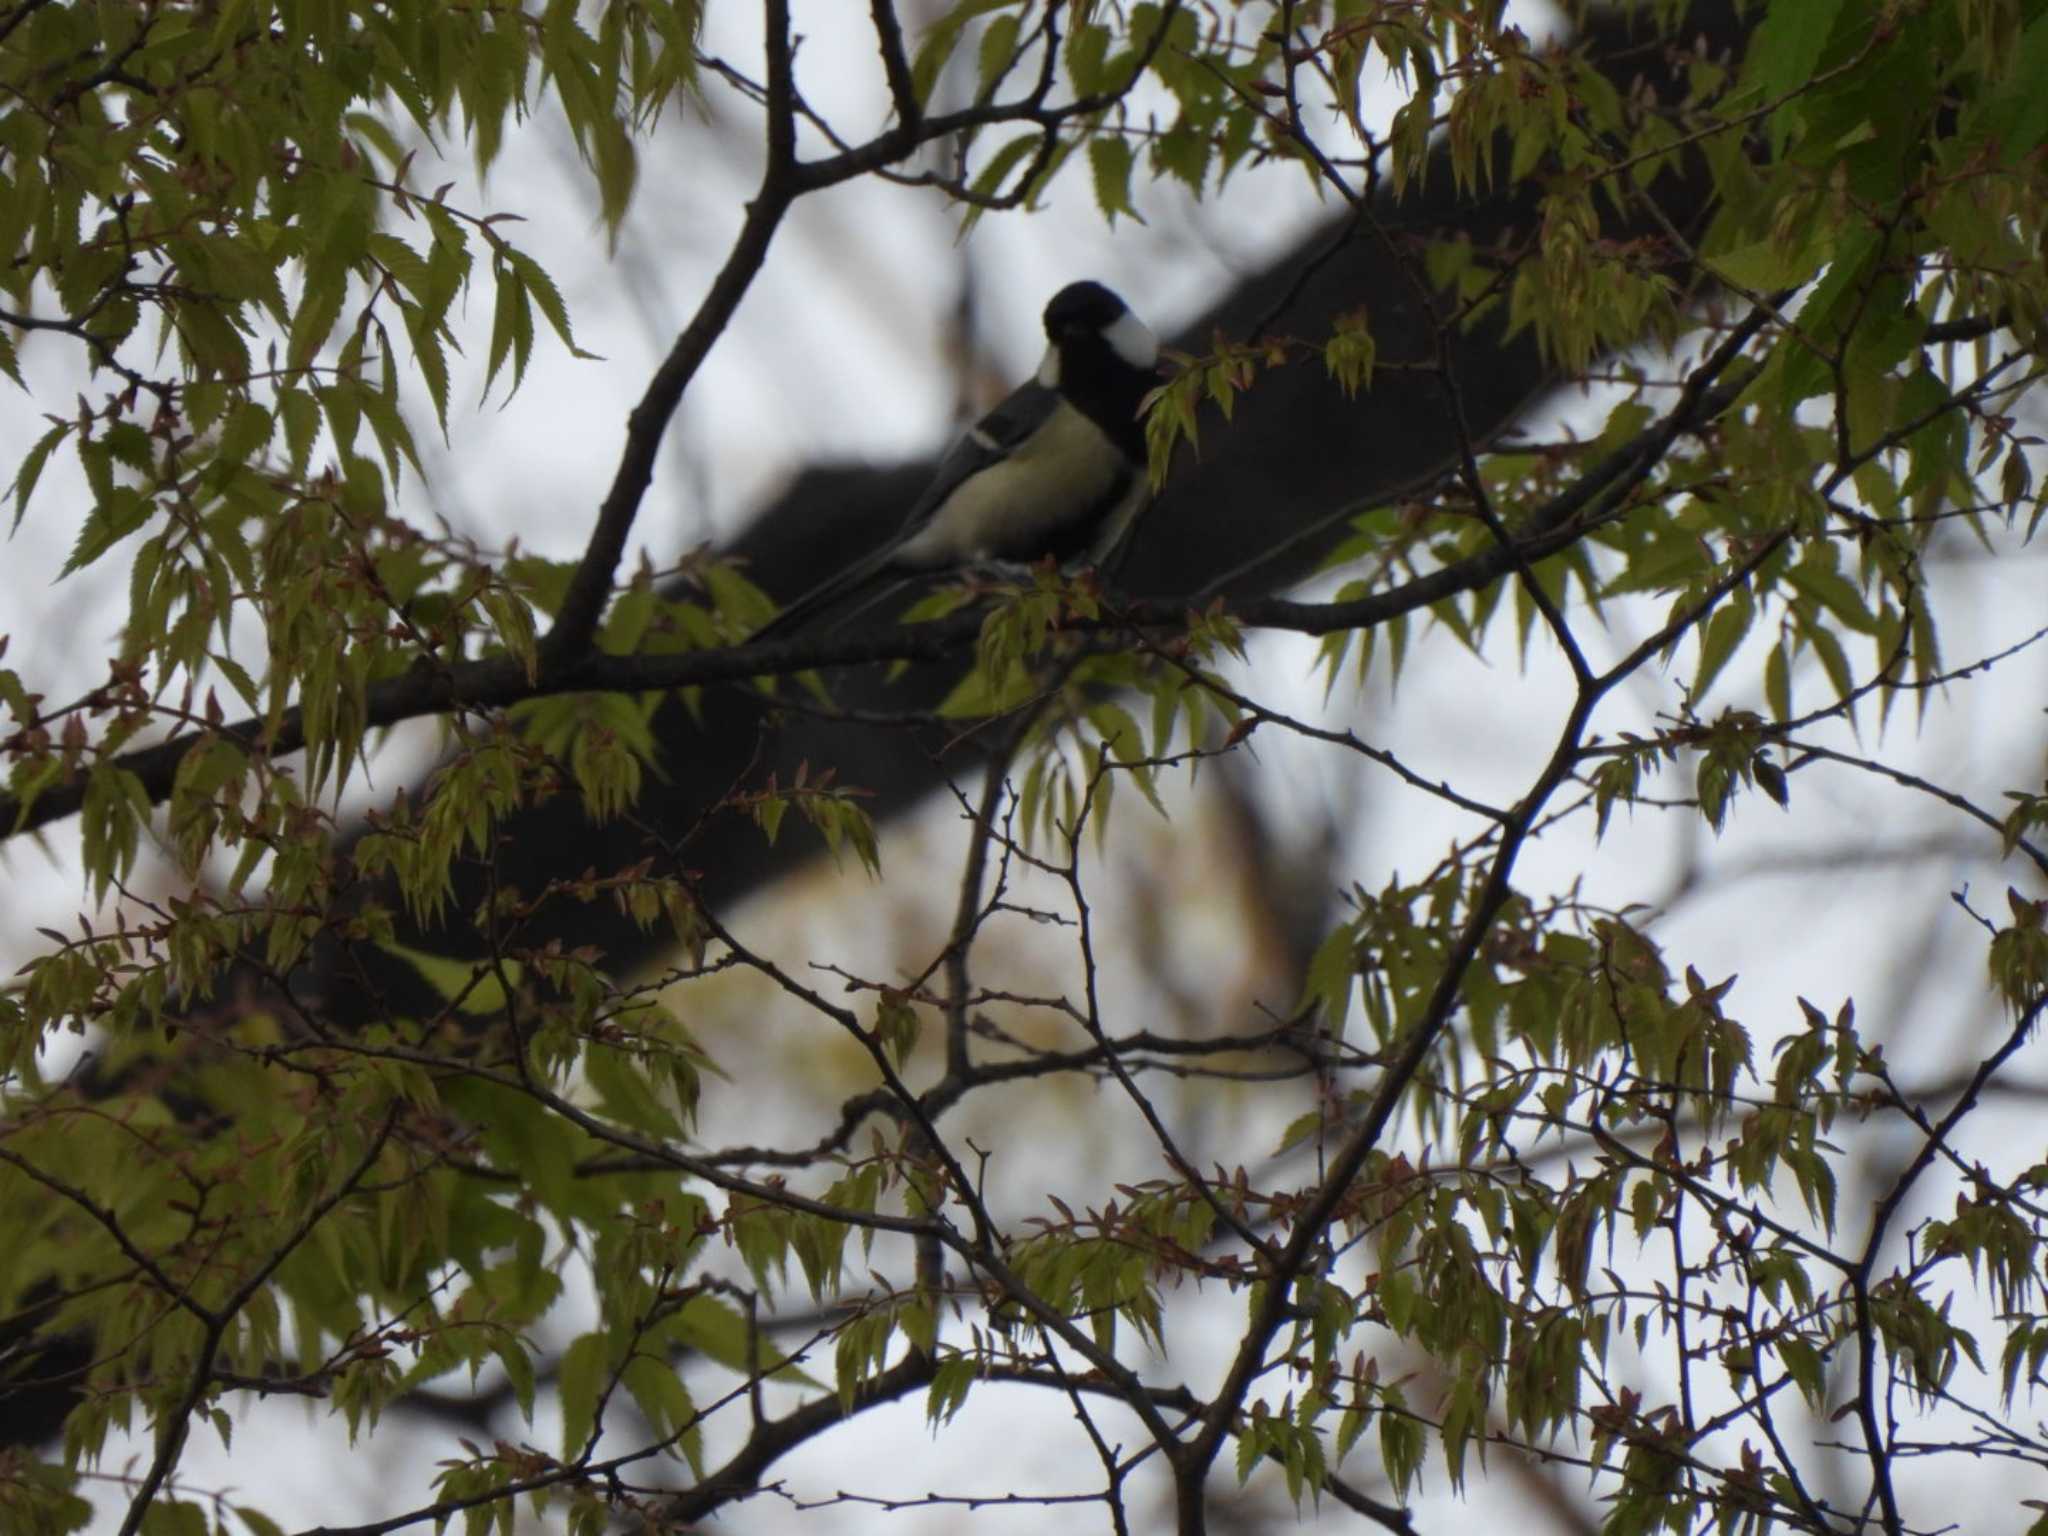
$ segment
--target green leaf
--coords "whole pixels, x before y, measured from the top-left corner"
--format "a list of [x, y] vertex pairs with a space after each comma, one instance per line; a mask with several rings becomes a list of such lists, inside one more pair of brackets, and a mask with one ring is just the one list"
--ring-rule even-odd
[[[1809, 82], [1828, 42], [1843, 0], [1772, 0], [1769, 10], [1753, 34], [1745, 62], [1745, 75], [1766, 101], [1781, 97]], [[1773, 115], [1771, 129], [1775, 149], [1781, 150], [1796, 120], [1790, 103]]]
[[1837, 235], [1832, 229], [1818, 230], [1810, 241], [1787, 249], [1779, 239], [1769, 238], [1714, 255], [1703, 255], [1703, 264], [1740, 290], [1765, 294], [1805, 284], [1833, 257]]
[[1144, 222], [1132, 205], [1130, 183], [1135, 161], [1132, 147], [1127, 139], [1118, 134], [1099, 134], [1088, 141], [1088, 152], [1096, 204], [1112, 227], [1118, 214], [1126, 215], [1140, 224]]
[[217, 442], [216, 453], [219, 460], [231, 465], [239, 465], [251, 459], [268, 444], [274, 425], [270, 412], [256, 402], [244, 400], [229, 411]]
[[533, 338], [531, 302], [517, 265], [502, 260], [494, 265], [496, 287], [493, 324], [483, 393], [487, 396], [508, 356], [514, 360], [513, 387], [515, 391], [523, 377]]
[[977, 65], [978, 72], [977, 97], [986, 100], [1015, 63], [1021, 23], [1020, 16], [1013, 14], [1003, 14], [995, 17], [985, 29], [979, 46]]
[[302, 471], [309, 462], [313, 445], [318, 435], [321, 414], [319, 401], [310, 393], [299, 389], [281, 390], [277, 398], [279, 415], [284, 427], [287, 450], [294, 471]]
[[200, 1504], [160, 1497], [148, 1507], [141, 1524], [141, 1536], [210, 1536], [204, 1508]]
[[2015, 164], [2030, 154], [2048, 135], [2048, 92], [2041, 89], [2041, 82], [2048, 77], [2048, 13], [2038, 13], [2030, 22], [2008, 67], [2001, 87], [1985, 103], [1984, 118], [1987, 128], [1998, 141], [2007, 164]]
[[595, 1428], [597, 1403], [608, 1374], [608, 1353], [605, 1338], [601, 1333], [586, 1333], [575, 1339], [561, 1357], [558, 1388], [563, 1425], [562, 1454], [565, 1460], [572, 1460], [581, 1455]]
[[746, 1318], [738, 1309], [715, 1295], [698, 1295], [683, 1306], [675, 1327], [677, 1337], [719, 1364], [737, 1372], [752, 1372], [759, 1364], [755, 1338]]
[[[1010, 139], [989, 158], [977, 174], [970, 189], [977, 197], [991, 199], [1003, 196], [1003, 184], [1013, 171], [1043, 143], [1043, 135], [1035, 130]], [[971, 230], [986, 210], [977, 203], [969, 207], [963, 221], [962, 236]]]
[[1699, 666], [1691, 690], [1691, 696], [1695, 704], [1705, 698], [1713, 682], [1748, 632], [1755, 617], [1754, 604], [1746, 590], [1738, 590], [1722, 603], [1709, 621], [1702, 636]]
[[519, 594], [501, 587], [493, 587], [482, 593], [481, 602], [500, 641], [521, 664], [530, 683], [537, 677], [539, 664], [537, 632], [531, 609]]
[[934, 1431], [951, 1422], [980, 1377], [980, 1364], [973, 1355], [961, 1354], [942, 1360], [935, 1367], [926, 1399], [926, 1422]]
[[877, 1012], [874, 1034], [896, 1067], [901, 1070], [915, 1050], [921, 1036], [922, 1022], [917, 1011], [902, 993], [884, 992]]
[[120, 541], [141, 528], [155, 510], [155, 502], [130, 486], [106, 484], [100, 491], [98, 500], [81, 525], [71, 553], [60, 572], [60, 578], [95, 563]]
[[[447, 362], [442, 339], [426, 318], [425, 311], [415, 304], [402, 309], [413, 350], [415, 363], [428, 390], [445, 443], [447, 438], [450, 383]], [[299, 461], [294, 441], [294, 461]]]
[[1782, 642], [1773, 646], [1766, 657], [1764, 687], [1766, 702], [1776, 720], [1782, 722], [1790, 720], [1793, 716], [1789, 663], [1786, 645]]
[[524, 291], [538, 304], [551, 327], [573, 356], [587, 360], [598, 360], [595, 354], [585, 352], [576, 346], [569, 314], [559, 290], [551, 276], [531, 257], [516, 249], [507, 247], [504, 252], [505, 258], [518, 274]]
[[324, 262], [309, 267], [304, 291], [290, 329], [287, 350], [289, 365], [297, 370], [309, 367], [330, 336], [339, 317], [346, 291], [346, 270]]
[[939, 77], [950, 60], [967, 25], [980, 16], [1019, 5], [1023, 0], [964, 0], [932, 23], [920, 43], [912, 62], [912, 84], [919, 106], [928, 105]]
[[73, 429], [71, 423], [59, 423], [41, 436], [22, 458], [11, 488], [17, 506], [13, 526], [18, 529], [31, 495], [52, 453]]
[[1112, 40], [1110, 28], [1093, 22], [1073, 28], [1067, 41], [1065, 53], [1067, 69], [1076, 94], [1084, 97], [1099, 94], [1111, 86], [1114, 77], [1105, 65]]
[[675, 1109], [664, 1098], [647, 1071], [646, 1063], [634, 1053], [595, 1043], [585, 1050], [583, 1069], [607, 1116], [621, 1123], [665, 1139], [682, 1137], [685, 1130]]
[[623, 1383], [659, 1439], [675, 1439], [695, 1472], [702, 1473], [701, 1431], [695, 1406], [679, 1374], [667, 1361], [636, 1353], [627, 1363], [622, 1374]]

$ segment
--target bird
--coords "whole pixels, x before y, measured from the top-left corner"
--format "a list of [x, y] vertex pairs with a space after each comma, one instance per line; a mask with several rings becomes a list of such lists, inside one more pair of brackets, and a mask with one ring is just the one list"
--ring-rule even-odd
[[1151, 497], [1140, 404], [1158, 380], [1159, 340], [1115, 292], [1097, 281], [1073, 281], [1053, 295], [1042, 313], [1048, 349], [1035, 373], [957, 439], [891, 539], [790, 603], [749, 638], [752, 644], [791, 635], [822, 611], [881, 576], [899, 577], [868, 601], [877, 601], [911, 572], [1053, 558], [1062, 564], [1104, 565], [1118, 550]]

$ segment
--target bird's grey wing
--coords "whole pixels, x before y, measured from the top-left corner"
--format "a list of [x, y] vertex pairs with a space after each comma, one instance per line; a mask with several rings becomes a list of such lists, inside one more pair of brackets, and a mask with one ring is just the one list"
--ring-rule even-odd
[[1021, 385], [991, 409], [953, 443], [889, 547], [891, 554], [922, 531], [932, 516], [964, 481], [1004, 459], [1039, 427], [1059, 404], [1058, 393], [1033, 381]]

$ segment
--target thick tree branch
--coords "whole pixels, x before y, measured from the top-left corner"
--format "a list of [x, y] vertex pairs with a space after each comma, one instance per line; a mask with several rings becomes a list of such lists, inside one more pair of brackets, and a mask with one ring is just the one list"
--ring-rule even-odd
[[614, 575], [648, 486], [663, 436], [691, 381], [726, 329], [763, 264], [780, 223], [801, 191], [795, 150], [794, 63], [788, 0], [764, 0], [767, 94], [766, 162], [758, 189], [727, 259], [689, 324], [684, 328], [628, 417], [626, 446], [584, 553], [541, 650], [550, 668], [576, 659], [588, 649], [611, 591]]
[[[846, 635], [799, 636], [772, 644], [680, 653], [566, 656], [531, 679], [517, 657], [496, 657], [416, 669], [368, 688], [363, 719], [372, 729], [425, 717], [502, 709], [524, 700], [588, 692], [656, 692], [888, 662], [958, 662], [971, 656], [982, 620], [975, 614], [923, 625], [882, 627]], [[1700, 430], [1739, 393], [1740, 384], [1719, 384], [1760, 321], [1752, 316], [1692, 376], [1673, 409], [1638, 442], [1615, 452], [1536, 513], [1513, 539], [1387, 590], [1341, 603], [1302, 603], [1278, 598], [1250, 599], [1233, 606], [1233, 614], [1246, 628], [1284, 630], [1313, 635], [1368, 628], [1484, 586], [1571, 546], [1617, 513], [1681, 433]], [[273, 730], [254, 716], [214, 730], [190, 731], [116, 757], [113, 766], [138, 778], [152, 804], [168, 798], [184, 756], [210, 740], [227, 739], [277, 758], [305, 747], [303, 711], [293, 707]], [[17, 834], [75, 814], [84, 801], [86, 781], [77, 777], [44, 790], [25, 805], [18, 797], [0, 795], [0, 825]], [[1069, 621], [1068, 633], [1116, 637], [1138, 624], [1174, 624], [1174, 610], [1157, 603], [1136, 603], [1125, 614]]]

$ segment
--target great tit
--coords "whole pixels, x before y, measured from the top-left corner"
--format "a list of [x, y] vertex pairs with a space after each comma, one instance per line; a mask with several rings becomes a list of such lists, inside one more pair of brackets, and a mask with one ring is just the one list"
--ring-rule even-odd
[[1042, 318], [1049, 346], [1035, 375], [998, 404], [953, 445], [893, 539], [792, 602], [751, 637], [756, 642], [787, 635], [856, 588], [881, 574], [1053, 557], [1062, 563], [1103, 565], [1117, 550], [1150, 497], [1140, 402], [1157, 381], [1159, 340], [1110, 288], [1084, 280], [1064, 287], [1048, 302]]

